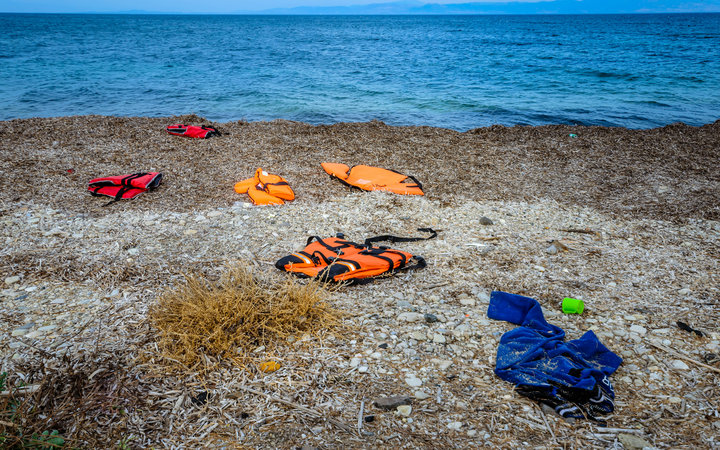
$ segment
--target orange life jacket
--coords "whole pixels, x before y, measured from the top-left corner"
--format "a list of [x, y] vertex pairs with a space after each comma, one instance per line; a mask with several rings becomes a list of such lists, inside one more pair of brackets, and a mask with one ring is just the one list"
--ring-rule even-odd
[[343, 235], [339, 234], [335, 237], [323, 239], [315, 235], [309, 238], [304, 249], [280, 259], [275, 264], [278, 269], [303, 277], [313, 277], [323, 282], [331, 281], [338, 282], [346, 281], [356, 283], [360, 280], [411, 269], [422, 268], [426, 266], [425, 259], [407, 252], [383, 247], [372, 246], [373, 243], [382, 241], [399, 242], [408, 242], [431, 239], [437, 237], [437, 232], [429, 228], [421, 228], [417, 231], [432, 233], [431, 236], [423, 238], [408, 238], [385, 235], [366, 239], [363, 245], [345, 239]]
[[424, 195], [421, 184], [415, 177], [406, 175], [390, 170], [376, 167], [361, 165], [354, 166], [351, 168], [344, 164], [338, 163], [321, 163], [322, 167], [327, 173], [348, 185], [368, 191], [373, 190], [383, 190], [405, 195]]
[[117, 176], [97, 178], [89, 181], [88, 185], [88, 189], [93, 196], [106, 196], [114, 198], [109, 204], [122, 199], [131, 199], [146, 191], [156, 188], [162, 182], [162, 174], [157, 172], [151, 172], [149, 173], [139, 173]]
[[234, 189], [238, 194], [247, 193], [255, 205], [280, 205], [284, 203], [284, 200], [294, 200], [295, 196], [291, 188], [285, 179], [277, 175], [267, 173], [260, 168], [258, 168], [255, 173], [254, 177], [239, 182], [235, 184]]
[[220, 132], [216, 128], [207, 126], [198, 126], [179, 124], [174, 124], [166, 127], [166, 131], [170, 134], [196, 138], [208, 138], [215, 135], [220, 137]]

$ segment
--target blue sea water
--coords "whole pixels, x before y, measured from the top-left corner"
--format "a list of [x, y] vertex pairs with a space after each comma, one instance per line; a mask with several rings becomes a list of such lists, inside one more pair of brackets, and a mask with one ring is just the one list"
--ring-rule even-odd
[[431, 125], [463, 130], [494, 124], [584, 124], [649, 128], [679, 121], [698, 126], [720, 119], [720, 14], [533, 16], [269, 16], [157, 15], [64, 15], [0, 14], [0, 119], [95, 114], [126, 116], [163, 116], [194, 113], [215, 121], [288, 119], [316, 123], [379, 120], [395, 125]]

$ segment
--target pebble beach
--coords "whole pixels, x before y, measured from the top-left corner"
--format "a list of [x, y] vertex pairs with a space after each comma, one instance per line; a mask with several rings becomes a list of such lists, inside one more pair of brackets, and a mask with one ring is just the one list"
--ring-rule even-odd
[[[478, 128], [463, 132], [431, 127], [394, 127], [378, 122], [313, 125], [289, 121], [216, 123], [223, 135], [203, 140], [167, 135], [165, 126], [175, 123], [209, 124], [200, 116], [180, 116], [167, 118], [77, 116], [0, 121], [0, 371], [42, 392], [66, 393], [81, 378], [86, 390], [113, 400], [87, 406], [81, 394], [54, 408], [79, 410], [74, 419], [48, 407], [47, 429], [58, 429], [75, 447], [128, 447], [343, 448], [716, 448], [720, 424], [720, 121], [695, 128], [681, 123], [646, 130], [558, 125]], [[213, 371], [168, 374], [157, 369], [162, 362], [152, 359], [153, 332], [146, 315], [156, 300], [192, 272], [214, 277], [238, 262], [279, 281], [288, 276], [273, 267], [276, 260], [302, 248], [309, 236], [341, 233], [358, 242], [375, 235], [416, 236], [424, 226], [438, 230], [437, 239], [394, 245], [425, 258], [427, 267], [362, 285], [329, 289], [327, 303], [342, 313], [342, 329], [296, 337], [271, 354], [255, 348], [256, 361], [275, 359], [282, 367], [273, 373], [222, 363]], [[537, 298], [548, 321], [565, 329], [570, 340], [590, 329], [624, 361], [612, 378], [617, 408], [605, 428], [588, 421], [570, 422], [522, 396], [493, 373], [498, 342], [514, 325], [489, 319], [485, 313], [493, 289]], [[354, 190], [330, 178], [320, 167], [321, 162], [374, 165], [413, 175], [423, 183], [424, 197]], [[110, 205], [86, 192], [89, 179], [145, 171], [163, 172], [159, 189]], [[297, 198], [279, 207], [255, 207], [232, 187], [261, 168], [286, 178]], [[559, 305], [565, 296], [584, 300], [583, 315], [563, 314]], [[384, 407], [380, 398], [407, 397], [401, 404]], [[700, 332], [682, 330], [679, 320]]]

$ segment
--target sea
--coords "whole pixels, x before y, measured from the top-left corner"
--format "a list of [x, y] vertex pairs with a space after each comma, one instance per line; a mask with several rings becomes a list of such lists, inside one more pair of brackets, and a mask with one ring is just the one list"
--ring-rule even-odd
[[462, 130], [498, 124], [509, 125], [574, 124], [650, 128], [680, 122], [696, 126], [720, 120], [720, 14], [602, 15], [322, 16], [186, 15], [0, 14], [0, 120], [78, 115], [148, 116], [152, 117], [193, 114], [215, 121], [287, 119], [318, 124], [379, 120], [392, 125], [426, 125]]

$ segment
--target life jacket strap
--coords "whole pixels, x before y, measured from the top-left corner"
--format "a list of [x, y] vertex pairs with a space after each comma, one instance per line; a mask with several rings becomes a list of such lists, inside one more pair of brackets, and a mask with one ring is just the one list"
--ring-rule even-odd
[[383, 235], [367, 238], [364, 242], [366, 246], [370, 247], [374, 243], [387, 241], [392, 243], [403, 242], [414, 242], [424, 240], [429, 240], [437, 237], [437, 232], [431, 228], [418, 228], [417, 231], [428, 233], [432, 233], [429, 237], [401, 237], [390, 235]]

